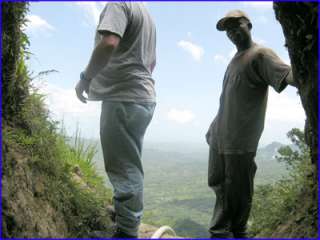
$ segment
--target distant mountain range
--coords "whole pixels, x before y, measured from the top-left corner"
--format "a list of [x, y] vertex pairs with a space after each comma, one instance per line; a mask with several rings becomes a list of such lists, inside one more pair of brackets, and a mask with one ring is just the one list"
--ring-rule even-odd
[[[156, 151], [164, 153], [176, 154], [180, 157], [186, 156], [186, 160], [195, 160], [195, 159], [199, 160], [201, 155], [205, 161], [207, 161], [209, 149], [209, 146], [205, 144], [195, 143], [154, 143], [146, 142], [144, 148], [144, 155], [151, 151]], [[278, 153], [279, 148], [286, 145], [279, 142], [273, 142], [269, 144], [258, 149], [256, 157], [256, 161], [271, 161], [276, 160], [275, 157]]]
[[257, 152], [257, 160], [262, 161], [270, 161], [275, 160], [275, 157], [278, 153], [278, 149], [283, 146], [285, 145], [279, 142], [273, 142], [262, 148], [259, 148]]
[[[187, 160], [193, 159], [193, 156], [197, 155], [196, 158], [198, 161], [200, 156], [207, 156], [209, 151], [209, 147], [207, 144], [203, 143], [179, 142], [172, 142], [174, 143], [166, 142], [145, 142], [143, 148], [143, 154], [146, 154], [148, 152], [157, 152], [166, 153], [172, 155], [176, 155], [179, 157], [186, 156]], [[256, 161], [270, 161], [275, 160], [275, 156], [276, 156], [280, 147], [285, 146], [285, 144], [276, 141], [269, 144], [259, 148], [258, 149], [256, 157]], [[96, 158], [102, 158], [101, 152], [102, 154], [100, 142], [101, 141], [93, 139], [81, 139], [86, 144], [96, 144], [98, 152]], [[70, 137], [69, 142], [73, 146], [74, 139]], [[290, 145], [291, 148], [295, 146]]]

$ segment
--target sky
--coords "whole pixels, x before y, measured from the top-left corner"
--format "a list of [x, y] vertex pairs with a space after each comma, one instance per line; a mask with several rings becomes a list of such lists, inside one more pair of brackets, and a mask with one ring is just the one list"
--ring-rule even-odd
[[[274, 50], [286, 63], [290, 64], [284, 38], [280, 24], [276, 21], [271, 2], [144, 2], [155, 22], [157, 30], [157, 65], [153, 74], [157, 96], [157, 104], [153, 119], [147, 130], [145, 141], [151, 142], [182, 143], [195, 143], [205, 145], [205, 135], [218, 110], [223, 78], [227, 65], [236, 51], [224, 32], [216, 31], [216, 22], [230, 10], [237, 9], [245, 11], [249, 16], [253, 25], [252, 34], [253, 40]], [[74, 135], [76, 128], [80, 127], [82, 137], [99, 139], [100, 102], [81, 103], [76, 97], [74, 88], [79, 79], [80, 72], [84, 70], [87, 65], [93, 49], [95, 28], [101, 11], [106, 2], [31, 2], [27, 18], [28, 22], [25, 29], [31, 43], [29, 50], [32, 54], [28, 64], [34, 77], [40, 72], [50, 70], [58, 71], [45, 76], [34, 78], [33, 85], [42, 93], [46, 95], [46, 103], [52, 118], [62, 122], [68, 135]], [[260, 141], [260, 146], [276, 141], [288, 143], [286, 133], [294, 127], [303, 129], [305, 120], [304, 112], [295, 88], [289, 86], [280, 95], [270, 88], [264, 133]]]

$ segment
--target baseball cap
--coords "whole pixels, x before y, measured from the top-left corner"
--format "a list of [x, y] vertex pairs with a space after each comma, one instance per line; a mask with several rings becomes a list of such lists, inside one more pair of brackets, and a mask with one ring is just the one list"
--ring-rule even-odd
[[233, 10], [229, 12], [224, 16], [226, 17], [221, 18], [217, 23], [216, 27], [219, 31], [223, 31], [227, 29], [226, 28], [227, 23], [230, 19], [243, 18], [247, 19], [250, 23], [251, 22], [247, 14], [244, 12], [240, 10]]

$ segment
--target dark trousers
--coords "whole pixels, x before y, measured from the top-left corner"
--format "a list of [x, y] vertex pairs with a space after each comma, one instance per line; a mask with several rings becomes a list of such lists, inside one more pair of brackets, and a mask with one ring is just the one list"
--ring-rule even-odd
[[246, 231], [248, 218], [251, 210], [254, 185], [254, 178], [257, 167], [254, 160], [255, 156], [255, 153], [238, 154], [220, 154], [211, 147], [209, 156], [208, 179], [208, 184], [214, 191], [216, 195], [216, 201], [212, 219], [210, 223], [209, 230], [212, 238], [245, 238], [247, 235]]

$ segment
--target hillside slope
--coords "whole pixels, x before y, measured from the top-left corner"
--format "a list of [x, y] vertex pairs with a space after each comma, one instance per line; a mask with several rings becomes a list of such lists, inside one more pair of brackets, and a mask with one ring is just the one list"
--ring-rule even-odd
[[25, 63], [28, 56], [27, 48], [29, 43], [27, 36], [21, 31], [29, 5], [25, 2], [2, 2], [2, 24], [3, 64], [2, 81], [3, 85], [2, 98], [2, 203], [2, 229], [1, 238], [37, 238], [88, 237], [93, 230], [107, 229], [112, 225], [105, 208], [111, 201], [111, 191], [104, 186], [103, 178], [99, 177], [92, 163], [92, 158], [95, 150], [91, 147], [85, 149], [79, 141], [76, 148], [70, 148], [66, 143], [64, 134], [58, 131], [57, 124], [48, 117], [48, 112], [43, 103], [44, 96], [38, 94], [36, 89], [32, 89], [30, 82], [31, 77]]
[[2, 237], [30, 238], [35, 237], [43, 237], [62, 238], [68, 236], [68, 229], [62, 213], [56, 209], [47, 201], [45, 192], [46, 180], [45, 174], [35, 167], [32, 169], [32, 157], [22, 148], [17, 144], [11, 142], [10, 145], [5, 138], [2, 143], [3, 176], [2, 177], [2, 208], [3, 230]]
[[[3, 125], [2, 130], [2, 165], [2, 237], [9, 238], [13, 237], [18, 238], [56, 238], [79, 237], [89, 237], [92, 232], [99, 230], [107, 231], [111, 228], [112, 224], [106, 210], [111, 201], [111, 191], [105, 187], [102, 178], [98, 176], [88, 160], [85, 153], [76, 149], [72, 149], [64, 143], [64, 139], [55, 133], [42, 132], [41, 135], [26, 135], [22, 133], [24, 129]], [[45, 130], [42, 124], [40, 129]]]

